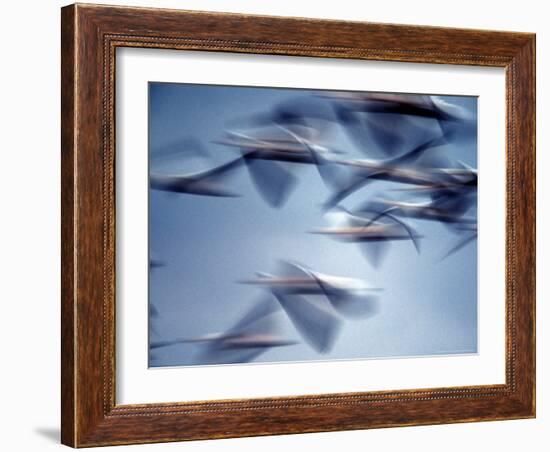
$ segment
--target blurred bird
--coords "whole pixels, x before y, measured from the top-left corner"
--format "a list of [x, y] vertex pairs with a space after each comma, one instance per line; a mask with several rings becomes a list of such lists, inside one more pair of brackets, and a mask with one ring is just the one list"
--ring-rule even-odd
[[[336, 313], [349, 318], [354, 318], [374, 315], [378, 309], [378, 297], [372, 294], [380, 290], [367, 285], [362, 281], [356, 279], [323, 274], [312, 270], [305, 266], [294, 262], [280, 261], [277, 275], [259, 272], [255, 279], [240, 281], [243, 283], [261, 286], [269, 290], [275, 297], [303, 338], [316, 350], [321, 353], [327, 353], [331, 348], [341, 325]], [[317, 300], [306, 298], [309, 296], [321, 296], [327, 300], [329, 305]]]
[[332, 92], [322, 96], [324, 97], [356, 106], [355, 110], [373, 113], [396, 114], [407, 116], [427, 117], [447, 121], [462, 121], [471, 119], [470, 115], [465, 109], [447, 102], [439, 96], [415, 94], [406, 94], [375, 92]]
[[447, 194], [436, 198], [427, 202], [412, 202], [389, 200], [389, 199], [369, 201], [359, 210], [365, 212], [369, 212], [374, 215], [371, 222], [375, 221], [390, 214], [395, 218], [399, 216], [421, 220], [432, 221], [453, 225], [460, 224], [476, 224], [478, 219], [471, 217], [466, 217], [465, 214], [472, 205], [473, 199], [469, 197], [458, 194]]
[[[433, 184], [440, 180], [439, 174], [442, 170], [436, 166], [442, 159], [436, 155], [425, 156], [426, 151], [445, 143], [447, 139], [442, 135], [419, 144], [404, 154], [398, 157], [384, 160], [348, 159], [339, 159], [335, 158], [325, 159], [320, 155], [319, 160], [319, 171], [327, 185], [332, 187], [333, 193], [323, 205], [325, 209], [332, 208], [372, 181], [377, 180], [419, 185]], [[350, 170], [343, 175], [342, 169]]]
[[[216, 141], [216, 143], [238, 148], [242, 151], [244, 157], [251, 160], [254, 159], [275, 161], [291, 163], [316, 164], [318, 155], [340, 154], [340, 152], [334, 151], [318, 143], [311, 143], [310, 138], [302, 137], [310, 134], [305, 132], [309, 130], [301, 127], [295, 130], [277, 125], [277, 128], [269, 130], [257, 136], [253, 133], [240, 131], [226, 131], [226, 137]], [[310, 143], [309, 147], [304, 146], [302, 140], [306, 140]]]
[[254, 304], [250, 310], [234, 325], [226, 331], [196, 337], [153, 342], [149, 346], [150, 350], [177, 345], [193, 343], [201, 344], [202, 348], [196, 357], [197, 364], [226, 364], [250, 362], [273, 347], [280, 347], [294, 345], [299, 342], [283, 338], [276, 333], [276, 323], [273, 315], [279, 308], [270, 300], [264, 299], [258, 303]]
[[316, 95], [316, 91], [311, 93], [294, 97], [276, 104], [267, 110], [244, 118], [239, 118], [232, 121], [227, 125], [232, 129], [249, 129], [268, 128], [276, 126], [294, 130], [299, 130], [306, 133], [305, 138], [312, 140], [321, 140], [323, 136], [327, 136], [331, 132], [333, 127], [337, 124], [337, 119], [331, 106], [325, 101]]
[[320, 159], [340, 154], [338, 151], [331, 150], [319, 142], [306, 144], [306, 137], [313, 137], [315, 132], [306, 126], [291, 127], [276, 125], [267, 131], [263, 130], [261, 134], [237, 131], [226, 131], [226, 137], [215, 143], [238, 148], [242, 153], [251, 178], [263, 199], [273, 207], [281, 207], [297, 184], [297, 179], [293, 172], [292, 164], [300, 164], [317, 165]]
[[417, 194], [428, 194], [433, 200], [445, 196], [455, 194], [460, 194], [464, 195], [471, 194], [475, 194], [478, 184], [478, 177], [477, 170], [464, 163], [459, 161], [457, 167], [436, 167], [427, 169], [427, 174], [424, 175], [425, 183], [419, 179], [415, 182], [411, 180], [405, 183], [417, 185], [416, 187], [409, 187], [393, 190], [396, 191], [405, 191]]
[[331, 226], [310, 231], [315, 234], [323, 234], [342, 241], [360, 244], [365, 258], [375, 267], [379, 266], [386, 254], [391, 242], [406, 240], [411, 240], [418, 253], [420, 249], [419, 239], [423, 237], [417, 234], [415, 230], [404, 222], [389, 213], [382, 215], [375, 213], [369, 217], [367, 212], [352, 213], [343, 208], [339, 208], [326, 214]]
[[227, 177], [231, 176], [235, 170], [241, 167], [244, 163], [243, 158], [240, 157], [227, 163], [209, 170], [185, 175], [170, 175], [158, 173], [150, 173], [149, 177], [149, 181], [151, 189], [177, 193], [184, 193], [196, 195], [219, 197], [235, 197], [239, 195], [231, 191], [227, 186], [225, 181]]
[[[446, 102], [437, 96], [402, 94], [340, 92], [321, 95], [333, 101], [333, 107], [337, 117], [350, 138], [363, 153], [378, 156], [396, 156], [406, 149], [425, 141], [439, 131], [448, 136], [456, 136], [456, 130], [461, 128], [463, 133], [470, 118], [466, 110]], [[469, 126], [468, 131], [473, 128]]]

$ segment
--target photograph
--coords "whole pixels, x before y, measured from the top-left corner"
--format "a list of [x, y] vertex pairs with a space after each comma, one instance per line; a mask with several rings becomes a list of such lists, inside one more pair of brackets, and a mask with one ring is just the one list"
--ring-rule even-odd
[[374, 359], [477, 354], [478, 350], [478, 163], [478, 96], [174, 83], [148, 82], [148, 293], [148, 367], [165, 367]]
[[[425, 5], [348, 2], [309, 4], [297, 2], [190, 2], [121, 0], [119, 7], [93, 2], [31, 7], [36, 14], [10, 14], [31, 21], [41, 38], [26, 33], [21, 39], [37, 50], [30, 55], [12, 44], [14, 67], [6, 95], [13, 98], [6, 156], [21, 158], [19, 164], [7, 164], [7, 201], [17, 207], [8, 237], [18, 252], [3, 261], [22, 276], [8, 279], [14, 301], [28, 288], [35, 303], [7, 302], [22, 311], [8, 317], [6, 333], [7, 361], [23, 365], [6, 388], [33, 380], [8, 394], [8, 412], [33, 421], [16, 423], [6, 444], [24, 450], [138, 445], [145, 449], [177, 447], [232, 450], [335, 449], [387, 448], [415, 450], [442, 443], [460, 451], [491, 438], [494, 448], [507, 452], [537, 443], [548, 423], [540, 413], [541, 350], [536, 267], [546, 236], [537, 238], [537, 177], [536, 129], [546, 137], [537, 110], [544, 103], [546, 63], [536, 56], [546, 49], [544, 13], [533, 1], [512, 10], [484, 3], [447, 12], [431, 0]], [[48, 286], [56, 295], [57, 308], [42, 301]], [[50, 271], [32, 270], [41, 259]], [[16, 19], [5, 22], [17, 37]], [[36, 335], [20, 334], [28, 322]], [[46, 62], [57, 70], [36, 72]], [[57, 159], [50, 157], [57, 141], [60, 151]], [[43, 247], [50, 248], [48, 256], [34, 255]], [[40, 109], [40, 101], [59, 110]], [[34, 408], [28, 411], [29, 389]]]

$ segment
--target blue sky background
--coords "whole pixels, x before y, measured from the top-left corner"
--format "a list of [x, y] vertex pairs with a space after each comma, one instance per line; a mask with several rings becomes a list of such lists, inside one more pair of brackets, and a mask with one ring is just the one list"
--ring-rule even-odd
[[[150, 341], [199, 336], [228, 329], [265, 294], [260, 288], [235, 282], [252, 277], [256, 271], [274, 271], [279, 259], [298, 261], [322, 273], [358, 278], [382, 289], [379, 313], [372, 318], [346, 321], [331, 352], [321, 356], [306, 344], [271, 349], [255, 361], [262, 362], [344, 359], [473, 353], [477, 351], [477, 241], [445, 260], [439, 260], [456, 242], [457, 236], [440, 224], [416, 220], [413, 225], [423, 235], [422, 252], [419, 256], [410, 241], [395, 242], [380, 268], [375, 269], [364, 258], [358, 246], [306, 232], [328, 224], [318, 206], [330, 193], [313, 165], [293, 165], [299, 184], [282, 209], [272, 208], [260, 197], [244, 168], [231, 179], [231, 188], [243, 195], [238, 198], [217, 198], [149, 190], [149, 249], [151, 257], [164, 261], [167, 266], [150, 270], [149, 297], [161, 315], [150, 320]], [[149, 83], [149, 137], [150, 171], [184, 174], [216, 166], [240, 155], [236, 149], [214, 143], [234, 120], [267, 111], [277, 103], [300, 96], [315, 96], [319, 91], [308, 90], [159, 83]], [[196, 365], [197, 344], [180, 344], [150, 351], [149, 366]], [[210, 159], [162, 157], [176, 150], [174, 143], [190, 137], [200, 140], [210, 154]], [[448, 145], [442, 151], [449, 157], [477, 167], [476, 145], [476, 140]], [[381, 192], [401, 186], [385, 182], [377, 182], [364, 188], [343, 203], [349, 210]], [[351, 158], [365, 158], [339, 129], [332, 135], [335, 146], [346, 151]], [[441, 96], [447, 102], [466, 108], [477, 119], [477, 101], [475, 97]], [[290, 339], [301, 339], [282, 311], [280, 317], [281, 334]]]

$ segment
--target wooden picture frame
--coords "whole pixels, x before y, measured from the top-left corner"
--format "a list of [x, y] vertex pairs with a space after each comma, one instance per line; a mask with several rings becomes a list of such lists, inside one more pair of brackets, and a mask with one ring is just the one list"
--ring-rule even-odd
[[[312, 432], [445, 423], [530, 418], [535, 416], [535, 34], [304, 19], [76, 4], [62, 8], [62, 380], [62, 443], [77, 447]], [[353, 393], [206, 402], [181, 402], [141, 405], [116, 405], [115, 400], [115, 145], [114, 122], [115, 50], [119, 47], [138, 47], [375, 60], [503, 67], [506, 71], [506, 384], [499, 385]]]

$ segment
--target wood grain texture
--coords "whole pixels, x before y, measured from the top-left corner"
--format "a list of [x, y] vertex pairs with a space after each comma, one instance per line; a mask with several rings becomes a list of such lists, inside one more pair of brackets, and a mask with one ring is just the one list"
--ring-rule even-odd
[[[76, 4], [62, 9], [62, 443], [76, 447], [339, 430], [533, 417], [535, 413], [535, 39], [533, 34], [286, 18]], [[116, 48], [123, 46], [379, 60], [505, 67], [506, 73], [507, 124], [506, 311], [506, 384], [500, 385], [219, 401], [119, 406], [115, 402], [115, 144], [114, 99]]]
[[61, 90], [62, 94], [61, 103], [62, 119], [61, 142], [61, 214], [62, 218], [61, 225], [62, 229], [61, 252], [62, 259], [61, 288], [62, 317], [61, 322], [61, 389], [62, 393], [61, 410], [63, 417], [61, 439], [64, 444], [74, 444], [75, 401], [77, 389], [74, 384], [75, 370], [74, 352], [75, 328], [74, 318], [76, 311], [74, 304], [76, 298], [74, 294], [74, 252], [76, 244], [74, 238], [75, 213], [74, 204], [74, 183], [75, 172], [73, 166], [75, 155], [75, 92], [74, 88], [75, 80], [75, 65], [74, 52], [75, 46], [74, 9], [62, 9], [62, 19], [61, 40], [62, 44], [61, 57], [61, 69], [62, 73]]

